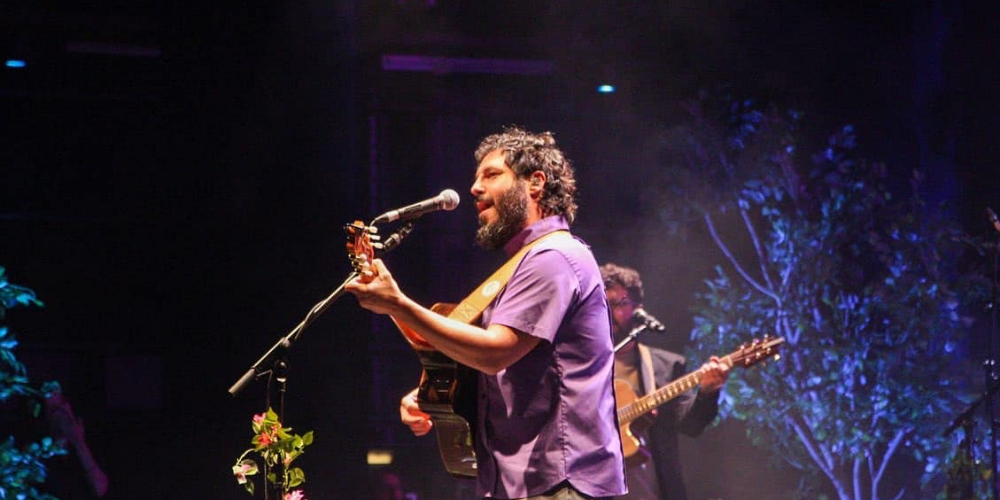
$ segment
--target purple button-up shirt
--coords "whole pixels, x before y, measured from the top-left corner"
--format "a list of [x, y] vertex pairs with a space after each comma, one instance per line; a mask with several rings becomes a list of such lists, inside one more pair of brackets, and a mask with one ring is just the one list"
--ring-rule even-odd
[[[477, 448], [478, 476], [477, 493], [482, 496], [508, 499], [538, 495], [567, 480], [582, 493], [596, 497], [619, 495], [625, 493], [624, 470], [613, 389], [613, 352], [610, 315], [598, 266], [588, 246], [579, 239], [554, 237], [538, 243], [526, 254], [505, 288], [483, 313], [482, 325], [502, 324], [542, 340], [527, 355], [494, 376], [481, 375]], [[569, 226], [562, 216], [552, 216], [535, 223], [518, 234], [504, 248], [509, 255], [544, 235]]]

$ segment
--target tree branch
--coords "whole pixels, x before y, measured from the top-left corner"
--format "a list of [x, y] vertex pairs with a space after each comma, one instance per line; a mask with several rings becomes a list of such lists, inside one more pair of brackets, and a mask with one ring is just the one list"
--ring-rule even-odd
[[822, 314], [818, 307], [813, 306], [812, 310], [813, 322], [813, 326], [817, 332], [821, 332], [822, 330], [823, 321]]
[[903, 440], [906, 434], [909, 433], [910, 429], [905, 428], [898, 431], [888, 445], [881, 462], [876, 473], [872, 475], [872, 484], [873, 490], [876, 488], [884, 473], [888, 463]]
[[[853, 468], [852, 475], [854, 491], [854, 496], [855, 500], [862, 500], [861, 487], [861, 479], [860, 475], [861, 469], [861, 461], [859, 458], [855, 458], [853, 462]], [[871, 500], [878, 500], [874, 496]]]
[[704, 214], [706, 224], [714, 241], [726, 257], [745, 281], [762, 293], [769, 297], [780, 305], [780, 299], [776, 294], [763, 286], [751, 277], [742, 267], [718, 234], [710, 215], [707, 211]]
[[[821, 444], [816, 444], [816, 449], [821, 452], [829, 468], [833, 471], [836, 467], [836, 460], [828, 447]], [[822, 403], [820, 401], [816, 391], [807, 391], [807, 394], [815, 407], [822, 407]], [[802, 415], [802, 419], [808, 428], [813, 429], [819, 427], [816, 422], [811, 419], [806, 415]]]
[[792, 416], [785, 416], [786, 422], [795, 432], [806, 449], [807, 453], [811, 456], [822, 472], [826, 475], [833, 485], [841, 500], [850, 500], [843, 486], [836, 476], [834, 472], [832, 464], [828, 464], [820, 452], [816, 448], [810, 437], [798, 422], [796, 422]]
[[793, 329], [789, 321], [789, 315], [786, 313], [781, 316], [781, 321], [784, 325], [784, 329], [786, 332], [786, 337], [790, 344], [797, 344], [801, 335], [801, 330], [797, 328]]
[[[875, 475], [875, 471], [873, 454], [871, 450], [866, 449], [866, 455], [868, 466], [869, 477], [874, 479]], [[877, 483], [873, 480], [870, 485], [871, 492], [873, 496], [873, 500], [875, 500], [877, 493]]]
[[[748, 232], [749, 233], [756, 252], [758, 256], [758, 260], [763, 277], [767, 285], [770, 290], [775, 290], [774, 283], [768, 273], [766, 265], [767, 261], [767, 257], [761, 246], [759, 238], [747, 211], [741, 208], [740, 213]], [[781, 309], [781, 303], [779, 299], [778, 308]]]

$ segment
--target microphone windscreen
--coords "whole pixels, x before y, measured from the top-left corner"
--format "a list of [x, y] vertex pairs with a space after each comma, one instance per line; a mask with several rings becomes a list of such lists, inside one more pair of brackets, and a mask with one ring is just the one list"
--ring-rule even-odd
[[452, 210], [456, 208], [459, 204], [460, 198], [457, 192], [452, 189], [446, 189], [440, 193], [441, 202], [441, 210]]

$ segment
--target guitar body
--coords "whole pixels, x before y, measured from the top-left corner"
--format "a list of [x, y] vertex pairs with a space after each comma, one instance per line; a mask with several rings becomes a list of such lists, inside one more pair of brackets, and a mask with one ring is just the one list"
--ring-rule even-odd
[[[648, 459], [650, 455], [648, 451], [642, 444], [641, 440], [632, 432], [632, 424], [639, 424], [641, 421], [629, 421], [620, 424], [620, 435], [622, 443], [623, 454], [627, 466], [631, 467], [640, 464]], [[615, 391], [618, 408], [622, 408], [632, 404], [639, 399], [637, 395], [628, 382], [618, 379], [614, 379]]]
[[420, 409], [431, 416], [434, 426], [441, 458], [447, 472], [456, 477], [473, 478], [477, 475], [474, 432], [477, 412], [476, 401], [478, 382], [478, 372], [449, 358], [437, 351], [417, 351], [423, 370], [418, 388], [417, 400]]
[[[478, 372], [449, 358], [429, 345], [415, 332], [403, 323], [396, 321], [397, 326], [418, 355], [423, 369], [418, 387], [417, 399], [420, 409], [432, 417], [441, 457], [447, 472], [456, 477], [475, 478], [477, 473], [476, 465], [474, 432], [477, 414]], [[454, 308], [454, 304], [435, 304], [431, 309], [439, 314], [446, 315]]]

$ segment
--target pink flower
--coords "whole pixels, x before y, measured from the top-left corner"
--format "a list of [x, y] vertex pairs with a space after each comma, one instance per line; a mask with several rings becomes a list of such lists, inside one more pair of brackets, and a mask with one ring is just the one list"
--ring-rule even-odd
[[300, 489], [289, 492], [285, 493], [283, 500], [308, 500], [304, 496], [304, 492]]
[[271, 444], [272, 442], [272, 436], [267, 433], [261, 433], [258, 437], [258, 443], [265, 446]]
[[234, 476], [236, 477], [239, 484], [245, 484], [247, 481], [247, 475], [252, 475], [257, 473], [257, 469], [256, 464], [251, 461], [244, 461], [239, 464], [233, 466], [232, 468]]
[[266, 419], [266, 412], [261, 414], [254, 414], [252, 422], [252, 427], [255, 433], [259, 433], [263, 427], [263, 425]]

